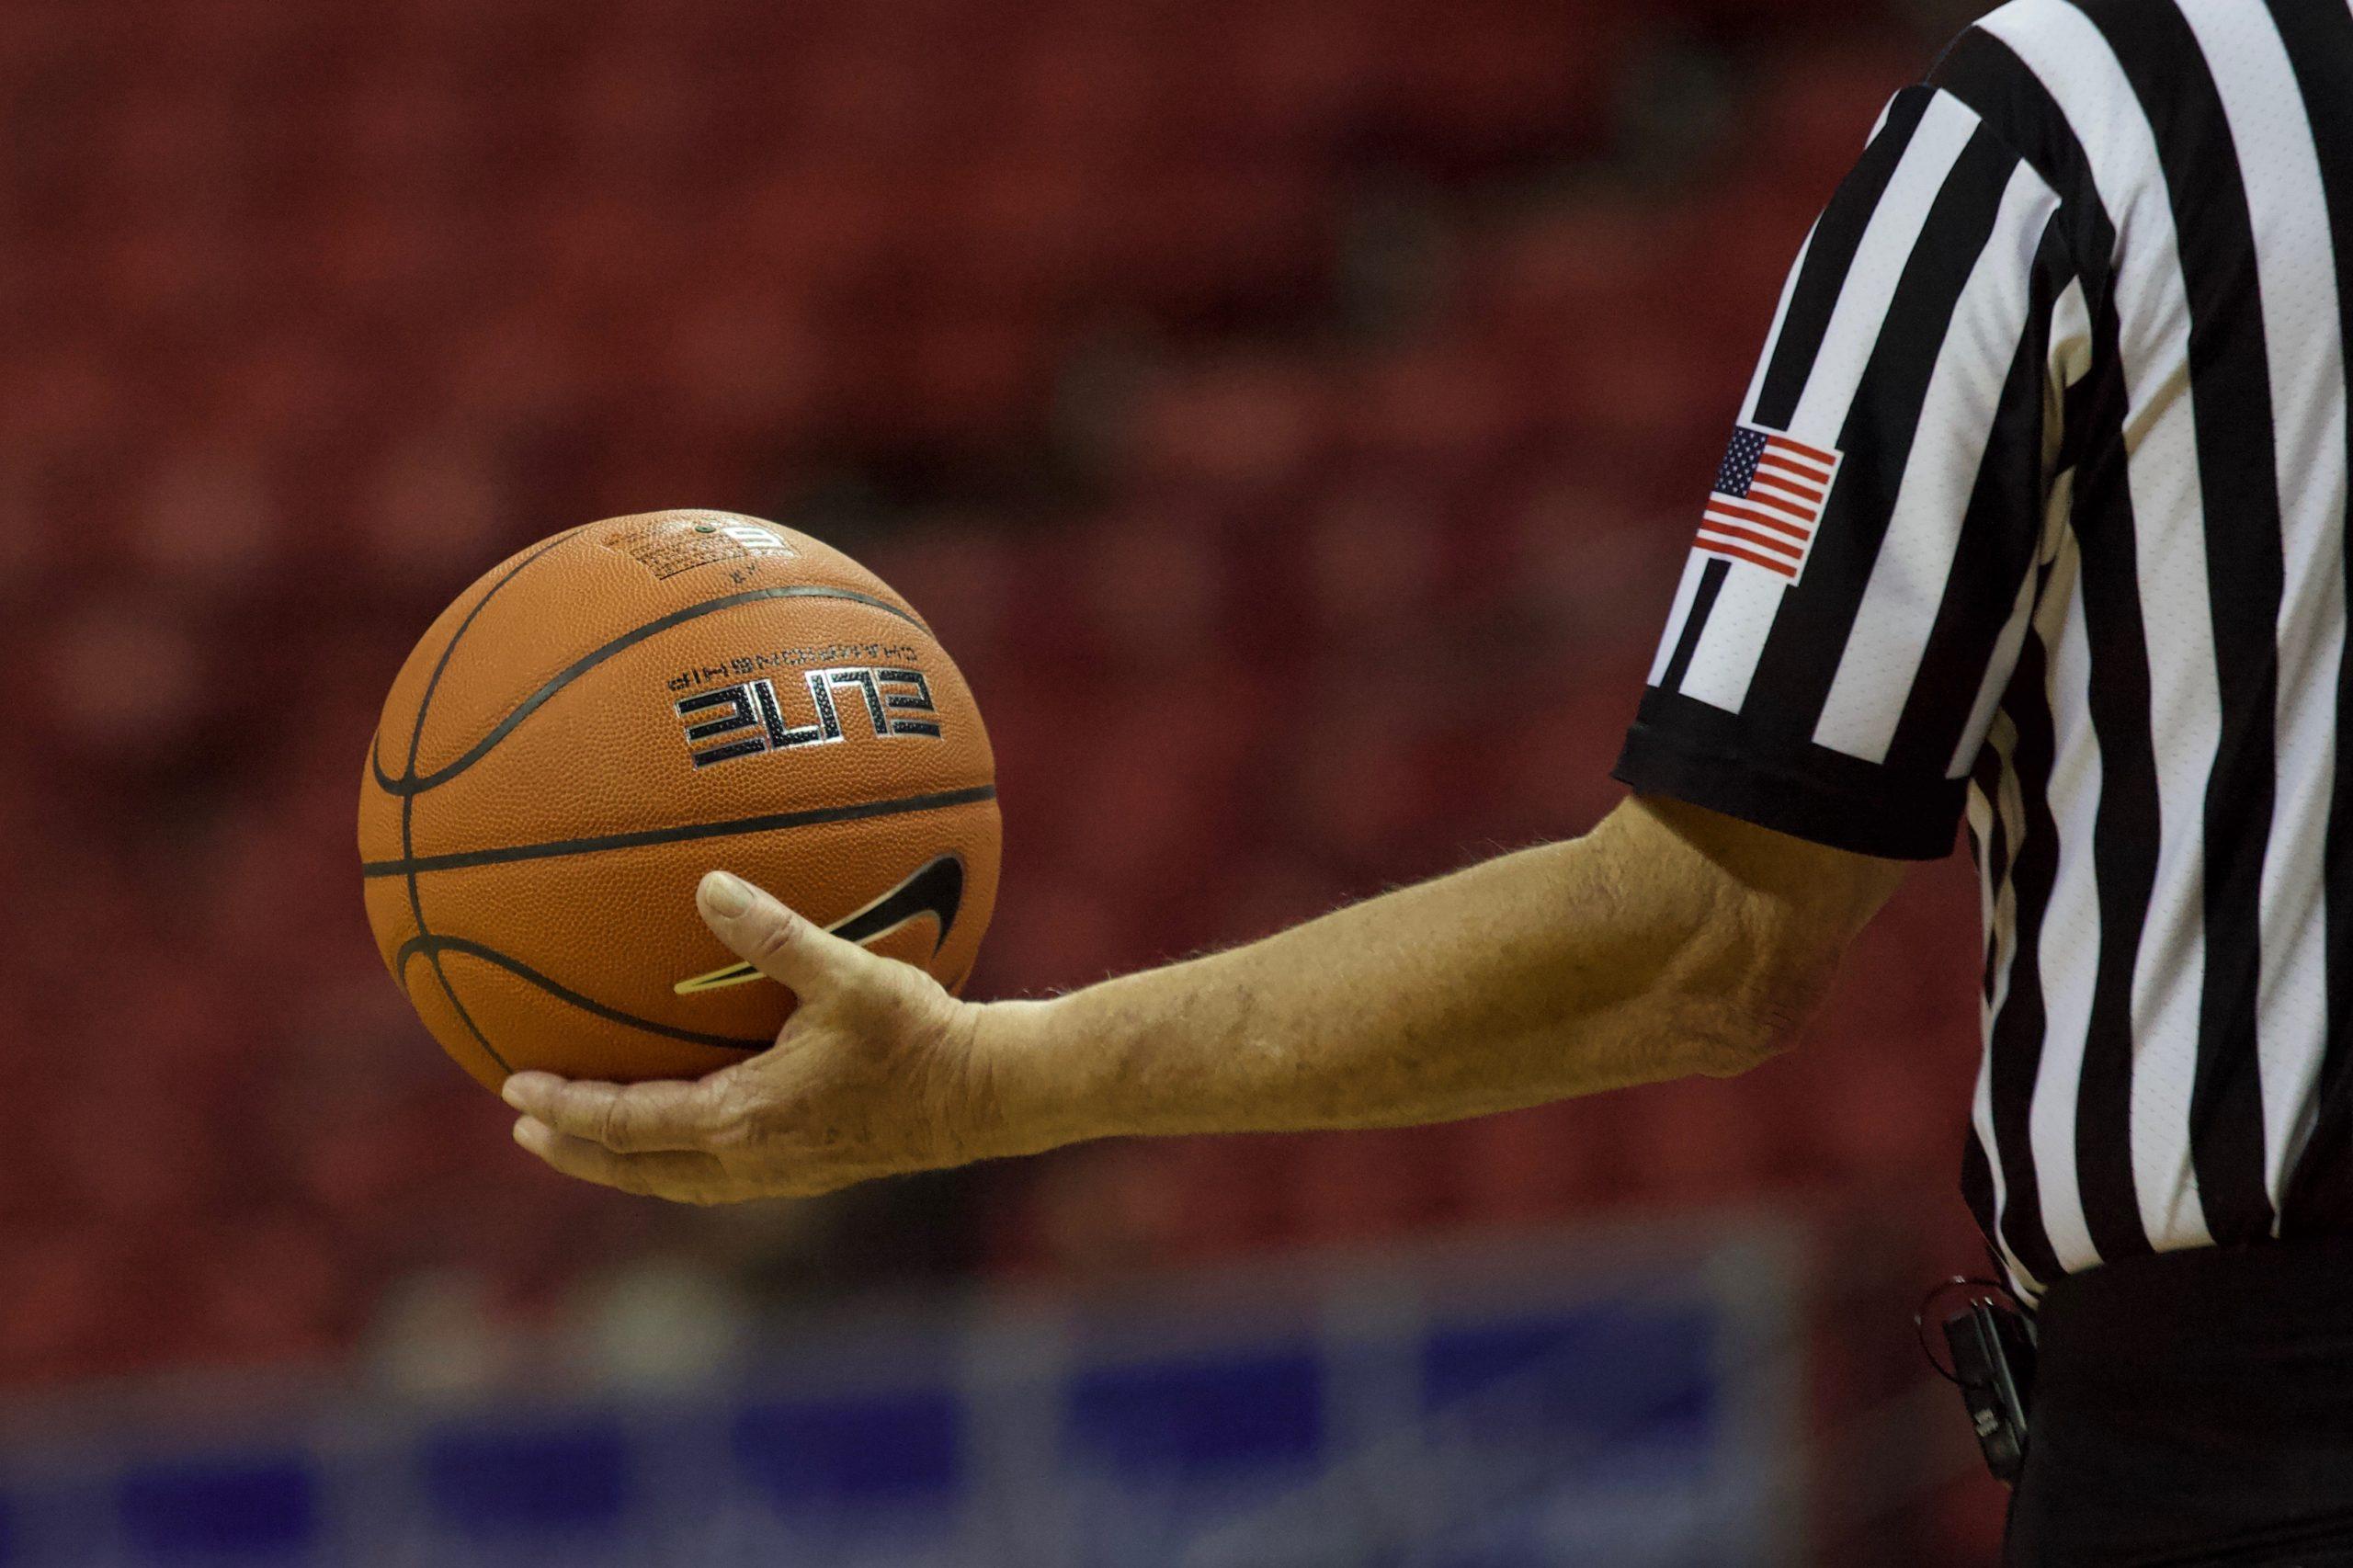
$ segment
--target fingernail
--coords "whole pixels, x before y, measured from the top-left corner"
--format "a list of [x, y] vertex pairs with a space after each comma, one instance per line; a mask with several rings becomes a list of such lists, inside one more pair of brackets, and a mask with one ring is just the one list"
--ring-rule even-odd
[[531, 1085], [525, 1081], [527, 1075], [523, 1074], [510, 1074], [501, 1085], [500, 1097], [512, 1108], [519, 1110], [527, 1109]]
[[752, 906], [753, 890], [743, 881], [724, 871], [712, 871], [704, 878], [700, 886], [700, 892], [704, 905], [713, 913], [724, 917], [741, 916]]
[[517, 1120], [512, 1130], [512, 1135], [516, 1142], [527, 1149], [537, 1153], [544, 1141], [544, 1126], [532, 1119], [527, 1117]]

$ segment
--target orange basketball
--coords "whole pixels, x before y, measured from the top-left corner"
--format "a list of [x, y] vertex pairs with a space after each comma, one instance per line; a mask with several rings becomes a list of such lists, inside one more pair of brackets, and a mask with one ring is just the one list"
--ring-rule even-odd
[[1000, 832], [991, 748], [972, 693], [919, 615], [891, 588], [842, 553], [800, 533], [734, 514], [684, 511], [616, 518], [554, 537], [505, 562], [465, 593], [429, 630], [392, 686], [362, 786], [358, 827], [367, 908], [384, 960], [447, 1053], [488, 1086], [525, 1068], [616, 1081], [699, 1076], [767, 1047], [793, 1006], [790, 993], [740, 965], [699, 918], [694, 889], [714, 867], [748, 877], [813, 920], [959, 987], [974, 961], [996, 894]]

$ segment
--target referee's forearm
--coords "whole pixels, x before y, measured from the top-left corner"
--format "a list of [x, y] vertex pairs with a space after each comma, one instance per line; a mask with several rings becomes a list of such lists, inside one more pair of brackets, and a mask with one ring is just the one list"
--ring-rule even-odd
[[1851, 931], [1826, 941], [1823, 921], [1770, 891], [1746, 885], [1637, 803], [1579, 840], [1527, 850], [1353, 906], [1245, 948], [1099, 984], [1052, 1001], [990, 1008], [974, 1062], [1009, 1153], [1106, 1136], [1370, 1127], [1451, 1119], [1694, 1074], [1730, 1074], [1759, 1062], [1787, 1039]]

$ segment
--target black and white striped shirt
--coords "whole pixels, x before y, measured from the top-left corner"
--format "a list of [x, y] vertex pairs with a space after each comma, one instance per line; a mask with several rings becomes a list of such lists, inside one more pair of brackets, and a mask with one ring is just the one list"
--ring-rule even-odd
[[1940, 857], [1965, 814], [1984, 886], [1986, 1040], [1963, 1187], [2022, 1290], [2131, 1254], [2353, 1227], [2353, 674], [2347, 665], [2347, 380], [2353, 256], [2353, 6], [2346, 0], [2017, 0], [1966, 32], [1925, 85], [1902, 93], [1805, 245], [1740, 422], [1789, 438], [1796, 456], [1758, 472], [1730, 461], [1684, 578], [1619, 776], [1630, 784], [1835, 846], [1893, 858]]

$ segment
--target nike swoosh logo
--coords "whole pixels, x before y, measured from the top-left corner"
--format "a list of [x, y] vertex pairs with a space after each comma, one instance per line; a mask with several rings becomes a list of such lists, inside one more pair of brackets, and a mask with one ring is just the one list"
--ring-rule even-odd
[[[932, 860], [870, 904], [827, 927], [831, 934], [852, 942], [864, 943], [889, 935], [928, 915], [937, 922], [934, 955], [943, 947], [961, 904], [966, 875], [961, 857], [947, 855]], [[673, 987], [676, 994], [692, 994], [757, 982], [765, 977], [749, 963], [739, 963], [678, 983]]]

